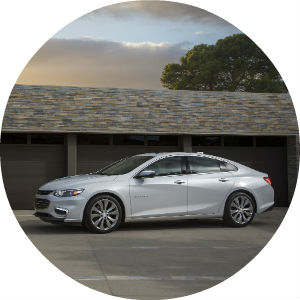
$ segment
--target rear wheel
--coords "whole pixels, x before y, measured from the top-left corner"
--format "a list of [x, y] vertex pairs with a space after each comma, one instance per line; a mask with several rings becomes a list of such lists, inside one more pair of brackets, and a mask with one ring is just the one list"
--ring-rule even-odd
[[83, 223], [86, 228], [92, 232], [99, 233], [107, 233], [112, 231], [116, 229], [120, 225], [122, 218], [122, 210], [120, 205], [118, 201], [113, 197], [109, 195], [100, 195], [95, 197], [88, 203], [84, 214]]
[[223, 218], [226, 224], [233, 227], [243, 227], [249, 224], [253, 220], [255, 213], [255, 205], [254, 201], [251, 196], [246, 193], [242, 192], [234, 192], [229, 198], [226, 203], [224, 211], [224, 216]]

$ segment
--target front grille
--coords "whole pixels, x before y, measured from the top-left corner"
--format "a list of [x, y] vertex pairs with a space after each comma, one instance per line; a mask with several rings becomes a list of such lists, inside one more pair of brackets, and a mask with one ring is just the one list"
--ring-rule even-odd
[[46, 199], [42, 199], [36, 198], [35, 201], [35, 208], [40, 209], [44, 209], [49, 207], [50, 201]]
[[52, 192], [54, 191], [51, 190], [39, 190], [38, 189], [37, 194], [42, 195], [47, 195], [51, 193]]

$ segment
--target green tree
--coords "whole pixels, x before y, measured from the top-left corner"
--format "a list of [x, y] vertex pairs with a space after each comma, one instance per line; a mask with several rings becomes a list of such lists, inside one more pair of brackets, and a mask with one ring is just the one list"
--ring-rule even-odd
[[163, 86], [175, 90], [200, 90], [223, 91], [269, 92], [276, 93], [287, 92], [287, 89], [280, 75], [272, 63], [257, 45], [244, 34], [234, 34], [234, 35], [218, 40], [215, 45], [209, 45], [203, 44], [197, 45], [180, 58], [180, 63], [173, 63], [167, 64], [164, 68], [160, 79]]

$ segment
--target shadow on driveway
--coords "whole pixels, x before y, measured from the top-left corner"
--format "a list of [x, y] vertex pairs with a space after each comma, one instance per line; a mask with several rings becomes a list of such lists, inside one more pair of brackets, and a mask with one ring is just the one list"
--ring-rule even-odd
[[[193, 219], [191, 220], [157, 221], [145, 221], [124, 223], [120, 225], [116, 232], [126, 232], [162, 230], [198, 229], [204, 228], [207, 229], [221, 229], [219, 228], [237, 230], [240, 228], [231, 228], [225, 225], [222, 219]], [[57, 224], [45, 223], [37, 219], [35, 220], [28, 220], [19, 220], [20, 225], [26, 234], [30, 235], [41, 234], [86, 234], [91, 233], [84, 227], [79, 224]], [[261, 227], [268, 226], [267, 221], [258, 220], [247, 226], [256, 228]], [[274, 227], [271, 228], [274, 230]]]

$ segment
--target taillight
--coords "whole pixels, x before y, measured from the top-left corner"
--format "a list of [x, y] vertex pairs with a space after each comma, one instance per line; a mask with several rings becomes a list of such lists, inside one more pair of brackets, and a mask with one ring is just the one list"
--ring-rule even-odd
[[264, 177], [263, 179], [269, 184], [271, 185], [271, 179], [268, 177]]

